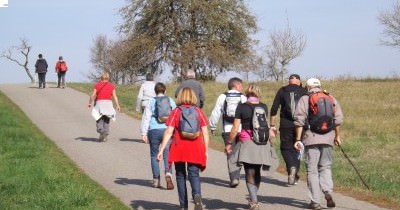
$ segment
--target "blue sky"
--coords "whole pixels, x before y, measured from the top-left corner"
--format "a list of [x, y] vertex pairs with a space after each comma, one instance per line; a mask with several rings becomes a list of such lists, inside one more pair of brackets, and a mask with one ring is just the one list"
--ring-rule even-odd
[[[326, 78], [331, 78], [344, 75], [351, 75], [359, 77], [376, 76], [381, 77], [400, 75], [400, 50], [380, 45], [381, 34], [383, 29], [376, 18], [380, 11], [390, 9], [396, 0], [328, 0], [324, 1], [312, 0], [282, 0], [278, 1], [258, 0], [247, 0], [250, 9], [257, 18], [260, 31], [253, 36], [260, 41], [259, 49], [263, 48], [267, 43], [268, 34], [271, 30], [284, 28], [288, 19], [292, 28], [304, 34], [307, 39], [307, 45], [303, 54], [289, 65], [289, 72], [298, 73], [304, 78], [315, 76]], [[56, 81], [56, 75], [53, 69], [59, 55], [63, 55], [69, 66], [67, 81], [87, 81], [86, 76], [93, 68], [90, 62], [90, 50], [94, 39], [102, 33], [112, 40], [117, 37], [116, 27], [122, 21], [117, 11], [125, 4], [125, 0], [86, 0], [82, 1], [74, 0], [67, 1], [55, 0], [37, 0], [33, 1], [9, 0], [8, 7], [0, 7], [0, 26], [2, 30], [0, 38], [0, 51], [4, 51], [13, 45], [19, 44], [19, 39], [25, 36], [33, 47], [30, 58], [30, 67], [32, 71], [38, 53], [42, 53], [49, 63], [48, 81]], [[30, 82], [22, 68], [4, 59], [0, 59], [0, 83], [13, 83]]]

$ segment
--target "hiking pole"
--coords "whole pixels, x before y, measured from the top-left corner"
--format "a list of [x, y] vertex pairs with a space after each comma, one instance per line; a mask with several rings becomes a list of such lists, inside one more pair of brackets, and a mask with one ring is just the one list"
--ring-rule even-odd
[[338, 144], [338, 146], [344, 155], [345, 157], [350, 163], [356, 172], [362, 182], [367, 189], [370, 190], [370, 188], [366, 183], [364, 179], [362, 177], [357, 169], [353, 163], [344, 151], [340, 144]]

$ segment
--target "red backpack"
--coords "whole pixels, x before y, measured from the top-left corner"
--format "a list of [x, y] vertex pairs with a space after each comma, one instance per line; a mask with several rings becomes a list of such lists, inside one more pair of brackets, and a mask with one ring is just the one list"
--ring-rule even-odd
[[311, 93], [309, 96], [309, 114], [308, 118], [309, 126], [311, 131], [320, 134], [324, 134], [329, 132], [333, 130], [335, 126], [334, 117], [335, 119], [336, 108], [335, 103], [333, 97], [328, 94], [324, 92], [318, 92], [316, 93]]
[[67, 71], [67, 67], [66, 62], [62, 61], [64, 62], [59, 62], [59, 67], [58, 68], [60, 72], [66, 72]]

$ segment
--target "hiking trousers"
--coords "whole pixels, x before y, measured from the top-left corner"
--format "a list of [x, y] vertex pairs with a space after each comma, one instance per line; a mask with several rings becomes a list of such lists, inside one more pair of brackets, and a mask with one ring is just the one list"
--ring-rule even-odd
[[38, 78], [39, 88], [43, 88], [41, 87], [45, 88], [46, 82], [46, 72], [42, 73], [38, 73]]
[[[240, 175], [241, 165], [238, 165], [237, 160], [236, 158], [235, 160], [235, 155], [234, 155], [237, 149], [237, 146], [236, 146], [238, 142], [237, 137], [236, 139], [233, 143], [232, 141], [231, 149], [232, 147], [232, 152], [229, 154], [227, 154], [227, 163], [230, 180], [231, 182], [236, 179], [240, 180]], [[229, 132], [223, 132], [222, 135], [225, 145], [226, 146], [229, 140]]]
[[103, 115], [100, 119], [96, 121], [96, 124], [97, 132], [105, 136], [106, 138], [109, 134], [110, 120], [110, 118], [108, 117]]
[[201, 187], [200, 178], [199, 174], [201, 165], [183, 162], [175, 162], [176, 178], [180, 208], [188, 208], [188, 199], [186, 181], [186, 167], [187, 169], [187, 173], [188, 177], [192, 190], [192, 198], [194, 199], [195, 195], [199, 195], [201, 198]]
[[310, 198], [312, 202], [317, 203], [321, 203], [321, 192], [327, 192], [331, 193], [333, 190], [333, 183], [331, 170], [332, 160], [332, 149], [333, 149], [331, 145], [319, 144], [321, 145], [310, 145], [305, 147], [304, 156], [306, 165], [307, 175], [307, 181], [309, 198]]
[[65, 87], [65, 78], [66, 72], [59, 72], [57, 73], [58, 79], [58, 83], [57, 87]]
[[298, 173], [300, 166], [300, 161], [297, 157], [297, 152], [294, 147], [295, 139], [295, 128], [283, 128], [279, 127], [280, 135], [280, 147], [281, 153], [286, 165], [286, 169], [289, 176], [290, 172], [290, 168], [295, 166], [296, 170], [296, 178], [299, 178]]

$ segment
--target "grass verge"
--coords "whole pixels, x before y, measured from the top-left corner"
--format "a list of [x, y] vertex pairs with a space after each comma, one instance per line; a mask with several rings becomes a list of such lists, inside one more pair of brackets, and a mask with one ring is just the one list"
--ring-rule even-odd
[[15, 210], [22, 209], [112, 209], [130, 209], [119, 200], [80, 171], [75, 164], [64, 155], [62, 151], [37, 128], [24, 114], [20, 109], [7, 98], [4, 94], [0, 92], [0, 191], [0, 209], [11, 209]]
[[[400, 167], [399, 160], [400, 142], [398, 138], [400, 134], [400, 99], [399, 95], [400, 79], [368, 79], [366, 80], [346, 80], [322, 81], [323, 86], [336, 97], [344, 110], [345, 122], [341, 129], [343, 143], [342, 147], [355, 164], [362, 175], [372, 189], [371, 191], [366, 190], [351, 166], [344, 157], [339, 148], [335, 148], [334, 155], [333, 173], [336, 190], [361, 200], [372, 202], [380, 206], [399, 210], [400, 202]], [[136, 85], [117, 85], [117, 92], [123, 112], [140, 119], [141, 116], [134, 112], [134, 105], [140, 86]], [[209, 116], [215, 104], [217, 97], [227, 89], [227, 84], [212, 82], [207, 82], [203, 84], [206, 94], [206, 101], [203, 111]], [[258, 84], [262, 91], [262, 101], [270, 107], [276, 92], [283, 83], [263, 82]], [[69, 86], [86, 93], [91, 93], [93, 84], [74, 83]], [[211, 137], [211, 147], [221, 151], [224, 147], [220, 136]], [[173, 97], [177, 84], [167, 84], [167, 95]], [[303, 163], [301, 176], [305, 177]], [[279, 139], [276, 140], [276, 148], [279, 148]], [[279, 170], [284, 173], [283, 166]]]

